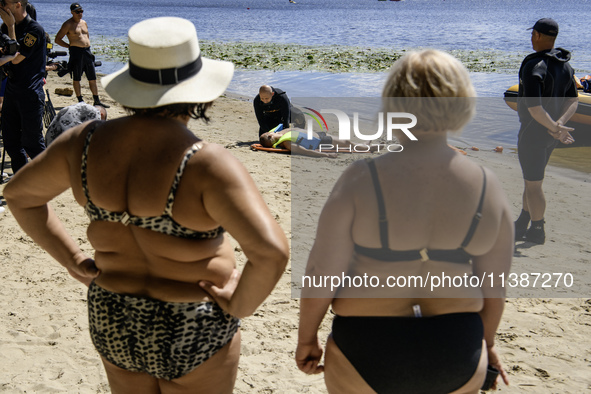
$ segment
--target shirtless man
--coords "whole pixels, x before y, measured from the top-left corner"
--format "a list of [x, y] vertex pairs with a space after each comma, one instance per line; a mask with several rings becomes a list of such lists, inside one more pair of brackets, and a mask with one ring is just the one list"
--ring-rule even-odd
[[[94, 101], [94, 105], [99, 105], [109, 109], [109, 106], [100, 102], [96, 79], [96, 74], [94, 66], [94, 57], [90, 49], [90, 41], [87, 23], [82, 19], [83, 11], [82, 6], [77, 2], [71, 4], [70, 8], [72, 17], [63, 23], [55, 38], [55, 42], [59, 45], [69, 49], [70, 54], [69, 67], [73, 74], [73, 87], [79, 102], [83, 101], [80, 84], [82, 73], [86, 73], [90, 89], [92, 93]], [[63, 40], [64, 36], [67, 36], [69, 43]]]

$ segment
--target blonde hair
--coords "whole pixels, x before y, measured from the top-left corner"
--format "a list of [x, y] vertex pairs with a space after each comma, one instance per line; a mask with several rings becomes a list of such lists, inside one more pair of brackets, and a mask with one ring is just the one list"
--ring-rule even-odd
[[391, 69], [382, 93], [382, 104], [384, 112], [409, 112], [417, 117], [417, 129], [425, 131], [459, 131], [468, 123], [475, 113], [475, 92], [467, 70], [457, 59], [446, 53], [436, 50], [424, 50], [409, 53], [394, 63]]

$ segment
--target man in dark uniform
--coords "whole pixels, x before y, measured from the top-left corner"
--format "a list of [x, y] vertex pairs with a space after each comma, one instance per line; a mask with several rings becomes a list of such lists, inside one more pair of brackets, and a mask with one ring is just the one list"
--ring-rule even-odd
[[43, 114], [45, 97], [43, 89], [46, 60], [46, 48], [45, 33], [41, 25], [31, 18], [26, 12], [27, 0], [3, 0], [0, 14], [6, 26], [8, 35], [19, 42], [19, 53], [9, 65], [9, 74], [2, 111], [2, 125], [3, 137], [6, 151], [10, 157], [13, 173], [15, 173], [27, 163], [27, 155], [31, 158], [35, 157], [45, 149], [42, 118]]
[[274, 88], [268, 85], [264, 85], [259, 88], [259, 93], [255, 98], [253, 103], [256, 117], [259, 124], [259, 137], [263, 134], [267, 132], [281, 124], [286, 129], [290, 127], [292, 121], [296, 127], [305, 128], [305, 119], [303, 113], [291, 105], [290, 101], [285, 92], [280, 89]]
[[[573, 69], [568, 63], [571, 53], [561, 48], [553, 48], [558, 31], [558, 25], [553, 19], [545, 18], [537, 21], [532, 28], [531, 43], [536, 52], [527, 56], [522, 63], [519, 73], [518, 113], [521, 125], [518, 137], [518, 155], [524, 178], [523, 208], [519, 217], [515, 223], [515, 240], [523, 240], [543, 245], [545, 241], [544, 218], [546, 203], [542, 188], [546, 165], [553, 150], [559, 142], [567, 144], [575, 142], [569, 132], [573, 130], [565, 125], [577, 109], [578, 101]], [[530, 219], [531, 225], [528, 230]]]

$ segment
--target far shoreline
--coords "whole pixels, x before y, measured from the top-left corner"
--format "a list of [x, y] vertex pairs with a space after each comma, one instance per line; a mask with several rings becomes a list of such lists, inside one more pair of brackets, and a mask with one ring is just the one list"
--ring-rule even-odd
[[[588, 181], [591, 173], [591, 146], [573, 148], [565, 147], [556, 149], [550, 161], [549, 165], [563, 176], [582, 181]], [[498, 146], [503, 146], [505, 155], [509, 155], [512, 160], [517, 160], [516, 143], [494, 139], [487, 139], [472, 132], [463, 134], [456, 138], [450, 135], [450, 143], [457, 148], [470, 152], [474, 147], [480, 150], [491, 150]], [[385, 75], [385, 73], [359, 73], [354, 72], [336, 73], [329, 73], [317, 71], [305, 71], [299, 72], [284, 70], [277, 72], [269, 70], [250, 70], [236, 67], [237, 76], [243, 72], [256, 74], [267, 75], [280, 80], [276, 85], [285, 89], [292, 98], [299, 96], [290, 93], [289, 85], [285, 86], [290, 75], [297, 74], [301, 75], [309, 74], [313, 76], [325, 76], [330, 80], [334, 78], [353, 76], [357, 74], [362, 74], [361, 76], [377, 77], [381, 74]], [[240, 85], [239, 91], [231, 84], [225, 95], [229, 98], [251, 102], [258, 87], [254, 85], [252, 80], [249, 86]], [[486, 84], [489, 79], [496, 80], [495, 76], [499, 76], [502, 81], [514, 75], [508, 74], [477, 72], [471, 72], [472, 75], [485, 77], [485, 81], [474, 81], [476, 86]], [[98, 79], [107, 74], [116, 71], [126, 64], [122, 62], [109, 62], [108, 65], [116, 65], [111, 71], [105, 72], [98, 66], [97, 71]], [[52, 80], [62, 82], [69, 86], [72, 80], [67, 76], [61, 78], [52, 72]], [[311, 78], [313, 82], [326, 85], [327, 81], [317, 82], [319, 78]], [[515, 131], [515, 140], [519, 126], [517, 122], [514, 127]], [[591, 127], [585, 127], [585, 132], [591, 132]], [[264, 82], [274, 84], [272, 80]], [[376, 95], [378, 98], [379, 92], [378, 88]], [[496, 97], [503, 97], [501, 93]], [[588, 143], [591, 139], [585, 138]], [[498, 88], [495, 84], [492, 88]], [[287, 77], [281, 78], [282, 74]], [[53, 96], [54, 92], [49, 92]]]

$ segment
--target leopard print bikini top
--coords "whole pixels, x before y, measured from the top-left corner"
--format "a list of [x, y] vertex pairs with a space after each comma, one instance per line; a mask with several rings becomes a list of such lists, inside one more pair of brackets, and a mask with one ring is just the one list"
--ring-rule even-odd
[[175, 175], [167, 200], [163, 214], [159, 216], [149, 217], [145, 217], [135, 216], [127, 212], [112, 212], [100, 207], [96, 206], [92, 201], [89, 194], [87, 182], [87, 163], [89, 146], [91, 138], [97, 126], [100, 122], [95, 122], [89, 131], [86, 138], [83, 151], [81, 168], [82, 186], [87, 202], [85, 206], [85, 210], [91, 221], [100, 221], [119, 222], [126, 226], [130, 224], [139, 227], [165, 234], [181, 238], [192, 239], [211, 239], [216, 238], [222, 235], [224, 230], [221, 226], [215, 229], [203, 232], [194, 230], [184, 227], [175, 221], [172, 217], [172, 210], [178, 185], [182, 176], [187, 163], [192, 156], [201, 149], [198, 144], [193, 144], [185, 154], [179, 167]]

